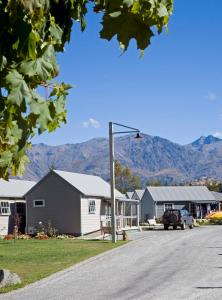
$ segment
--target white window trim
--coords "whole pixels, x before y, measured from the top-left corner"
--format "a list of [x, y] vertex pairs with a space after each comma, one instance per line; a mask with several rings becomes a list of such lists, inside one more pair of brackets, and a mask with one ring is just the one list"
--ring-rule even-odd
[[[88, 213], [91, 214], [95, 214], [96, 212], [96, 201], [93, 199], [88, 199]], [[92, 202], [94, 202], [93, 206], [92, 203]]]
[[[33, 207], [38, 208], [45, 207], [45, 199], [34, 199], [33, 202]], [[41, 201], [44, 203], [41, 205], [36, 205], [36, 201]]]
[[[11, 215], [10, 202], [6, 200], [0, 200], [0, 215], [7, 216]], [[8, 204], [8, 206], [6, 207], [1, 207], [1, 203], [3, 202]], [[7, 213], [3, 213], [2, 210], [4, 208], [5, 208], [9, 211]]]
[[172, 205], [172, 209], [174, 209], [174, 204], [172, 203], [164, 203], [164, 213], [166, 210], [166, 205]]

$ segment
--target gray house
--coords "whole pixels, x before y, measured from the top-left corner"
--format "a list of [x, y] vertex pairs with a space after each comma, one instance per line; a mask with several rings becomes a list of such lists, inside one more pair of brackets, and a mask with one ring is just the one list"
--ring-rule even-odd
[[[111, 207], [110, 200], [110, 185], [100, 177], [96, 176], [53, 170], [52, 170], [41, 180], [26, 194], [27, 208], [27, 232], [31, 234], [35, 232], [39, 222], [46, 224], [50, 220], [55, 228], [61, 233], [76, 235], [82, 235], [102, 229], [101, 226], [110, 226]], [[116, 207], [117, 223], [118, 229], [130, 225], [138, 225], [137, 206], [137, 201], [126, 199], [123, 194], [116, 190]], [[126, 211], [124, 203], [132, 202], [132, 207], [136, 206], [136, 210]]]
[[140, 204], [139, 207], [139, 219], [140, 223], [142, 221], [142, 217], [140, 216], [142, 216], [141, 205], [141, 201], [143, 197], [145, 190], [146, 189], [136, 189], [133, 193], [132, 197], [130, 198], [133, 199], [138, 200]]
[[26, 219], [25, 198], [24, 196], [36, 183], [32, 181], [18, 180], [9, 179], [9, 181], [7, 181], [0, 179], [0, 235], [6, 235], [12, 233], [15, 222], [15, 216], [18, 215], [20, 220], [19, 230], [24, 233], [26, 224], [25, 223]]
[[222, 193], [221, 192], [217, 192], [211, 191], [211, 192], [216, 200], [217, 201], [219, 202], [219, 210], [222, 210]]
[[141, 220], [146, 221], [147, 219], [160, 218], [163, 214], [165, 210], [170, 209], [186, 209], [196, 218], [202, 218], [209, 212], [214, 209], [218, 209], [218, 202], [210, 191], [204, 186], [164, 186], [160, 187], [147, 187], [142, 198], [141, 203]]

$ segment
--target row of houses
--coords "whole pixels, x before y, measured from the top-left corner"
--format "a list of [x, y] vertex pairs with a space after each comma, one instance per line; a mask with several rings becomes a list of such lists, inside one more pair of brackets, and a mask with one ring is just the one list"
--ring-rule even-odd
[[[47, 175], [38, 182], [19, 180], [0, 181], [0, 235], [11, 233], [16, 222], [18, 216], [20, 221], [19, 231], [34, 234], [40, 223], [47, 224], [49, 220], [59, 233], [65, 233], [79, 236], [100, 230], [103, 227], [109, 227], [111, 224], [111, 214], [110, 185], [100, 177], [96, 176], [74, 173], [56, 170], [51, 170]], [[140, 222], [144, 222], [148, 219], [159, 218], [163, 215], [164, 211], [171, 208], [181, 209], [185, 208], [196, 218], [202, 218], [210, 211], [220, 209], [220, 204], [222, 200], [221, 194], [211, 192], [204, 186], [178, 186], [174, 187], [148, 187], [144, 190], [136, 190], [125, 195], [116, 190], [116, 224], [118, 229], [127, 228], [137, 228]]]
[[[23, 220], [25, 215], [25, 226], [20, 227], [20, 231], [25, 231], [30, 234], [34, 234], [40, 223], [47, 224], [49, 220], [59, 233], [71, 234], [77, 236], [100, 230], [103, 227], [111, 226], [111, 214], [110, 185], [100, 177], [96, 176], [67, 172], [56, 170], [52, 170], [43, 178], [38, 183], [22, 181], [18, 180], [0, 181], [0, 195], [1, 199], [0, 210], [0, 235], [4, 235], [11, 232], [15, 222], [15, 215], [21, 216]], [[139, 201], [135, 199], [129, 199], [117, 190], [115, 191], [116, 199], [116, 214], [117, 228], [132, 227], [138, 227], [139, 223], [139, 208], [138, 210]], [[21, 213], [17, 208], [19, 203], [25, 203], [25, 210]], [[2, 187], [9, 192], [2, 194]], [[21, 192], [21, 186], [23, 186], [23, 190]]]
[[214, 192], [209, 191], [206, 186], [161, 186], [159, 187], [148, 187], [143, 190], [136, 190], [133, 192], [127, 193], [127, 198], [135, 199], [140, 201], [139, 212], [139, 218], [141, 222], [145, 222], [148, 219], [161, 218], [165, 210], [170, 209], [186, 209], [192, 214], [194, 218], [204, 218], [209, 212], [217, 210], [221, 210], [222, 206], [222, 193]]

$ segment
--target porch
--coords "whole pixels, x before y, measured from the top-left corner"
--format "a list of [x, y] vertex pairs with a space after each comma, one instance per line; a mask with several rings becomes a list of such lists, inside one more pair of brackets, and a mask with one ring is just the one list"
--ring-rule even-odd
[[[117, 230], [136, 229], [139, 227], [139, 202], [138, 200], [123, 198], [117, 198], [116, 201], [116, 228]], [[110, 201], [106, 201], [105, 203], [104, 201], [104, 214], [101, 214], [101, 227], [111, 227], [111, 205]]]
[[220, 210], [220, 203], [216, 201], [209, 202], [203, 201], [197, 201], [189, 203], [189, 211], [195, 219], [201, 219], [206, 217], [206, 215], [214, 211]]

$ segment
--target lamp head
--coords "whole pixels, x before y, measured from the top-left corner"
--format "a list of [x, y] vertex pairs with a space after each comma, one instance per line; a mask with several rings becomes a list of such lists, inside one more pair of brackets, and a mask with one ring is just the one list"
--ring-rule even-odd
[[143, 138], [140, 134], [140, 132], [138, 132], [135, 137], [135, 139], [139, 139]]

